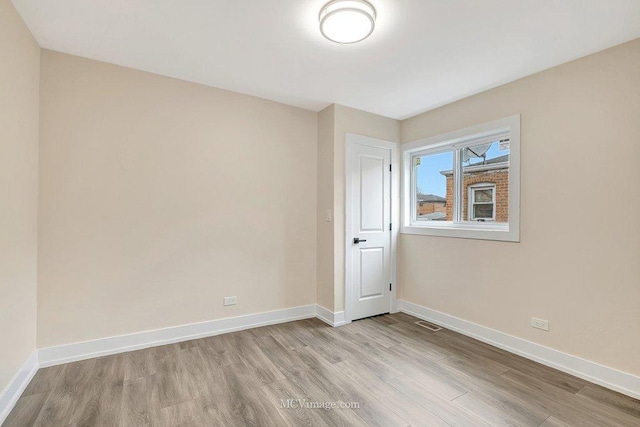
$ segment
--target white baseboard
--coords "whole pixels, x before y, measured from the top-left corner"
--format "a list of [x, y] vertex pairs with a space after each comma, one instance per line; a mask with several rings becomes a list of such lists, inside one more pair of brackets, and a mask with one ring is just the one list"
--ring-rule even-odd
[[335, 312], [334, 315], [334, 321], [333, 325], [334, 327], [341, 326], [347, 323], [346, 320], [345, 314], [344, 310], [339, 312]]
[[46, 367], [81, 360], [179, 342], [211, 336], [263, 326], [316, 317], [316, 304], [291, 308], [196, 323], [111, 337], [39, 349], [39, 361], [40, 367]]
[[337, 312], [333, 312], [324, 307], [320, 305], [317, 305], [316, 312], [317, 318], [321, 320], [330, 325], [335, 327], [343, 325], [346, 323], [345, 316], [345, 312], [343, 311]]
[[[145, 348], [179, 342], [257, 327], [316, 317], [332, 326], [338, 326], [346, 324], [344, 311], [334, 313], [318, 304], [291, 308], [160, 329], [40, 349], [32, 354], [4, 391], [0, 398], [0, 425], [7, 416], [39, 367], [44, 367]], [[424, 319], [505, 350], [633, 397], [640, 398], [640, 377], [620, 371], [489, 328], [415, 304], [406, 301], [398, 300], [398, 310]]]
[[416, 304], [405, 301], [399, 299], [398, 306], [400, 311], [431, 322], [507, 351], [605, 387], [640, 400], [640, 377], [624, 372], [520, 338], [465, 320]]
[[36, 349], [27, 359], [20, 369], [5, 388], [0, 395], [0, 425], [2, 425], [17, 401], [37, 371], [38, 369], [38, 352]]

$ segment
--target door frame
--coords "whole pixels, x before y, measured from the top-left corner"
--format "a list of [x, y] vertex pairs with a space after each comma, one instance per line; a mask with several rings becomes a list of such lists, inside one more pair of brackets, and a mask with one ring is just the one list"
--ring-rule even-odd
[[345, 273], [344, 281], [345, 285], [345, 323], [351, 323], [353, 313], [351, 300], [352, 294], [352, 243], [353, 227], [351, 214], [352, 210], [352, 201], [351, 176], [353, 172], [351, 158], [354, 145], [361, 145], [391, 150], [391, 181], [390, 185], [391, 221], [392, 225], [390, 246], [391, 250], [391, 274], [392, 292], [391, 290], [389, 313], [397, 313], [397, 242], [400, 226], [400, 181], [398, 149], [398, 143], [356, 134], [346, 133], [345, 138], [345, 231], [344, 239], [345, 249], [344, 259]]

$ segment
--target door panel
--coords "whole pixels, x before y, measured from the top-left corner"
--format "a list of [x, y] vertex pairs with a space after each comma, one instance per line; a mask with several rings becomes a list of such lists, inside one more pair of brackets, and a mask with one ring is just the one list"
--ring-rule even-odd
[[385, 159], [381, 157], [360, 156], [360, 193], [367, 196], [361, 198], [360, 221], [360, 231], [383, 231], [384, 227], [384, 197]]
[[[391, 211], [391, 175], [390, 171], [391, 149], [358, 144], [353, 143], [349, 149], [350, 175], [347, 182], [350, 187], [350, 212], [352, 236], [347, 236], [352, 243], [350, 252], [351, 276], [348, 281], [351, 291], [350, 311], [353, 320], [389, 312], [391, 293], [389, 286], [391, 282], [391, 233], [390, 229]], [[353, 240], [358, 238], [359, 244]]]
[[382, 295], [386, 287], [384, 276], [384, 248], [381, 247], [377, 248], [359, 248], [360, 254], [360, 291], [359, 298], [362, 299], [372, 297], [378, 297]]

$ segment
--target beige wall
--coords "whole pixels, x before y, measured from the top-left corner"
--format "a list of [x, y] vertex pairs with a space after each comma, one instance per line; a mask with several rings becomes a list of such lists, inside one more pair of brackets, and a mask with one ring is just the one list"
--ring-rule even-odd
[[[252, 97], [49, 51], [42, 53], [39, 240], [38, 347], [42, 347], [315, 303], [316, 297], [316, 209], [317, 113]], [[237, 306], [223, 307], [222, 298], [233, 294], [239, 298]]]
[[[318, 116], [318, 156], [317, 179], [317, 297], [317, 304], [333, 312], [334, 307], [333, 270], [334, 266], [333, 253], [333, 199], [334, 195], [333, 188], [333, 172], [335, 111], [335, 106], [332, 105], [321, 111]], [[332, 220], [326, 221], [327, 210], [331, 210]]]
[[[521, 244], [409, 235], [400, 236], [400, 298], [639, 376], [640, 332], [640, 224], [638, 217], [640, 206], [640, 39], [465, 99], [402, 122], [402, 141], [408, 142], [519, 113], [521, 117]], [[550, 320], [550, 332], [532, 329], [529, 324], [532, 316]]]
[[39, 75], [40, 49], [9, 0], [0, 0], [0, 206], [0, 395], [15, 374], [34, 350], [36, 341], [37, 222]]
[[334, 115], [334, 239], [333, 255], [334, 259], [334, 312], [344, 311], [345, 281], [345, 201], [346, 134], [351, 133], [394, 142], [400, 141], [400, 122], [397, 120], [342, 106], [335, 104]]
[[[346, 147], [345, 139], [347, 132], [395, 142], [399, 141], [400, 121], [335, 104], [319, 112], [318, 160], [318, 304], [334, 312], [344, 311], [345, 275], [344, 257], [345, 233], [345, 164]], [[326, 209], [332, 209], [332, 224], [325, 221]]]

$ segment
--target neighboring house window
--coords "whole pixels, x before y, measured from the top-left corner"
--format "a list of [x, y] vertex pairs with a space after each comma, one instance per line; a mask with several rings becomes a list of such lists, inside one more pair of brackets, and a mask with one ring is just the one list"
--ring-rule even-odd
[[495, 240], [519, 241], [520, 116], [507, 118], [403, 145], [403, 210], [401, 233]]
[[469, 200], [469, 219], [472, 221], [495, 221], [495, 196], [496, 188], [495, 184], [483, 183], [481, 184], [470, 185], [468, 188]]

